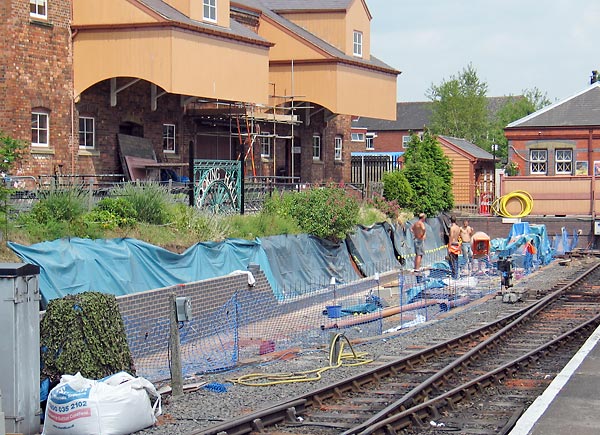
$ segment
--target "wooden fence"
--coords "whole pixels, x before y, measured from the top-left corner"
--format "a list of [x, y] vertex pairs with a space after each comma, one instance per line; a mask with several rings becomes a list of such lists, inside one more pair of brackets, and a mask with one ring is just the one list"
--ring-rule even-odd
[[[600, 179], [592, 176], [502, 176], [501, 181], [501, 195], [506, 195], [518, 191], [526, 191], [533, 199], [531, 215], [540, 216], [597, 215], [600, 211]], [[518, 199], [509, 199], [506, 203], [506, 207], [510, 214], [518, 214], [522, 207]]]

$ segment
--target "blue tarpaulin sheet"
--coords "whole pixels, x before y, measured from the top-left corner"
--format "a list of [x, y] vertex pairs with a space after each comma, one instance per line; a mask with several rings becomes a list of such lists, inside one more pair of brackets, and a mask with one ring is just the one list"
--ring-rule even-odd
[[74, 238], [44, 242], [28, 246], [9, 242], [8, 245], [23, 261], [40, 266], [40, 290], [44, 303], [56, 298], [87, 291], [98, 291], [118, 296], [185, 283], [194, 282], [226, 275], [238, 270], [246, 271], [249, 263], [259, 264], [274, 288], [275, 284], [267, 256], [260, 242], [232, 238], [222, 242], [204, 242], [195, 244], [181, 254], [175, 253], [139, 240], [126, 238], [116, 239], [99, 239], [95, 240]]
[[370, 276], [376, 273], [385, 272], [400, 266], [399, 265], [391, 238], [391, 227], [385, 225], [381, 223], [370, 227], [358, 226], [353, 234], [348, 235], [346, 240], [348, 248], [358, 267], [365, 276]]
[[[297, 235], [281, 235], [262, 238], [261, 243], [270, 262], [272, 273], [278, 288], [285, 289], [285, 297], [300, 295], [329, 285], [331, 278], [335, 278], [337, 283], [341, 284], [354, 281], [361, 278], [353, 267], [345, 241], [335, 243], [305, 234]], [[281, 292], [276, 297], [280, 300]]]

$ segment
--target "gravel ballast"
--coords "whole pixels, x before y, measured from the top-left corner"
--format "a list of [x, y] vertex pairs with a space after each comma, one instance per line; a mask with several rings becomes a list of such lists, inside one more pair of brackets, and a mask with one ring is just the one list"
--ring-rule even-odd
[[[370, 368], [369, 364], [350, 367], [339, 367], [325, 371], [320, 380], [312, 382], [301, 382], [255, 387], [232, 383], [231, 380], [252, 373], [290, 373], [316, 369], [329, 366], [329, 350], [324, 345], [323, 349], [280, 354], [278, 360], [257, 362], [241, 366], [236, 370], [215, 374], [205, 375], [185, 382], [205, 382], [224, 386], [226, 391], [220, 392], [215, 389], [200, 388], [194, 391], [186, 392], [182, 398], [174, 399], [168, 395], [163, 396], [162, 415], [155, 426], [136, 433], [138, 434], [169, 435], [186, 434], [195, 430], [206, 429], [223, 421], [246, 414], [286, 400]], [[581, 257], [567, 262], [556, 260], [515, 282], [513, 290], [529, 294], [529, 300], [506, 304], [501, 297], [488, 296], [461, 307], [456, 308], [433, 320], [415, 327], [402, 330], [396, 333], [373, 337], [361, 343], [351, 344], [356, 352], [366, 352], [374, 360], [388, 361], [397, 356], [405, 356], [417, 350], [457, 336], [503, 317], [526, 306], [533, 301], [537, 291], [548, 289], [558, 282], [571, 277], [580, 265], [590, 265], [598, 260], [594, 257]]]

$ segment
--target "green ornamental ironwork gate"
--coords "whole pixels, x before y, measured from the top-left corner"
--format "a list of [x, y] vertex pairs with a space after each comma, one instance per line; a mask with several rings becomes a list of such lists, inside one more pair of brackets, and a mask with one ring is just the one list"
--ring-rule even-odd
[[194, 203], [197, 208], [209, 211], [216, 214], [232, 214], [241, 212], [241, 162], [230, 160], [202, 160], [198, 159], [194, 161]]

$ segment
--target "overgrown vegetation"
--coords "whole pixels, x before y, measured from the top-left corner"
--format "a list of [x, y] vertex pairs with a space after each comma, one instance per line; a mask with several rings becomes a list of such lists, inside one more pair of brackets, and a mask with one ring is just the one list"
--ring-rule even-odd
[[301, 231], [321, 238], [336, 241], [343, 240], [354, 228], [358, 222], [359, 203], [342, 188], [331, 184], [324, 187], [314, 187], [301, 192], [285, 193], [281, 196], [273, 195], [265, 205], [265, 213], [271, 213], [277, 216], [292, 218], [298, 226]]
[[12, 189], [6, 179], [4, 179], [5, 175], [8, 174], [15, 164], [21, 159], [23, 154], [27, 147], [27, 143], [15, 139], [7, 135], [0, 130], [0, 172], [2, 176], [2, 180], [0, 180], [0, 211], [6, 215], [7, 211], [7, 200]]
[[[48, 190], [41, 193], [30, 212], [21, 212], [17, 218], [11, 219], [8, 240], [27, 245], [67, 237], [95, 238], [111, 238], [126, 237], [135, 238], [177, 252], [181, 252], [196, 243], [204, 241], [219, 241], [229, 238], [252, 239], [274, 235], [307, 233], [334, 241], [341, 240], [359, 224], [368, 226], [383, 221], [397, 222], [402, 211], [396, 200], [389, 201], [381, 196], [362, 202], [347, 193], [342, 186], [331, 184], [324, 187], [314, 187], [301, 192], [274, 193], [267, 199], [261, 212], [256, 214], [221, 216], [189, 207], [185, 199], [175, 197], [160, 185], [134, 184], [116, 188], [112, 195], [93, 203], [89, 192], [79, 186]], [[4, 261], [17, 261], [15, 254], [4, 246], [0, 254]], [[404, 219], [412, 217], [403, 214]]]

